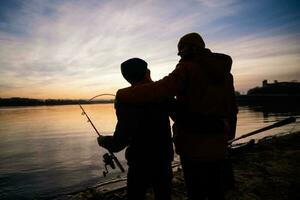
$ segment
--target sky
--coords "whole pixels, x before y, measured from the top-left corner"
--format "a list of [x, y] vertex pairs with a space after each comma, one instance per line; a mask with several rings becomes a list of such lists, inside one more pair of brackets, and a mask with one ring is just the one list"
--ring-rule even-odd
[[120, 71], [120, 63], [132, 57], [138, 57], [146, 60], [151, 71], [153, 80], [160, 80], [174, 69], [179, 59], [177, 55], [177, 44], [180, 37], [189, 32], [198, 32], [203, 38], [208, 48], [215, 52], [229, 54], [233, 60], [232, 72], [234, 76], [236, 90], [245, 93], [248, 89], [261, 85], [262, 79], [284, 81], [300, 80], [300, 0], [267, 0], [255, 1], [233, 0], [144, 0], [6, 0], [0, 0], [0, 98], [12, 97], [78, 99], [89, 98], [102, 93], [114, 93], [120, 88], [130, 86], [122, 77]]

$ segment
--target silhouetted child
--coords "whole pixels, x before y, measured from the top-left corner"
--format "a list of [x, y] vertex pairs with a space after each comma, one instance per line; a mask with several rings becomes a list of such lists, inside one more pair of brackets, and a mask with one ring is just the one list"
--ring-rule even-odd
[[[99, 137], [98, 141], [99, 145], [113, 152], [117, 152], [127, 147], [125, 155], [129, 165], [127, 178], [128, 196], [128, 200], [141, 200], [145, 198], [146, 190], [152, 186], [156, 200], [167, 200], [171, 199], [171, 188], [172, 170], [171, 163], [173, 159], [173, 150], [169, 118], [170, 110], [170, 102], [163, 102], [144, 105], [130, 104], [121, 104], [116, 98], [115, 106], [118, 122], [113, 136], [107, 136]], [[138, 58], [133, 58], [126, 61], [121, 64], [121, 71], [123, 76], [133, 87], [144, 84], [151, 83], [150, 71], [147, 67], [147, 63], [143, 60]]]

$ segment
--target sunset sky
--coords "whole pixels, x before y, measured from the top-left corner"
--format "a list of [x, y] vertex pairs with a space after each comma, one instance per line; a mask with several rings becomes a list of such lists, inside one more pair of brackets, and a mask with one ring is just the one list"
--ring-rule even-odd
[[180, 37], [189, 32], [198, 32], [203, 36], [208, 48], [215, 52], [220, 52], [232, 56], [236, 90], [245, 92], [250, 88], [260, 85], [263, 79], [285, 81], [300, 80], [300, 0], [283, 0], [241, 1], [235, 0], [180, 0], [176, 1], [168, 0], [62, 0], [0, 0], [0, 97], [61, 98], [89, 98], [101, 93], [115, 93], [118, 88], [127, 87], [128, 83], [123, 79], [120, 73], [120, 63], [132, 57], [139, 57], [145, 59], [148, 63], [154, 80], [158, 80], [173, 70], [179, 59], [177, 55], [177, 43]]

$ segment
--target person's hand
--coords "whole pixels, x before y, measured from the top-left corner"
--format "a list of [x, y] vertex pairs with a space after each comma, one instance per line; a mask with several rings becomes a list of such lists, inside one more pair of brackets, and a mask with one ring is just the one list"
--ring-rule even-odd
[[102, 146], [102, 144], [104, 137], [103, 136], [99, 136], [97, 139], [98, 145], [101, 146]]

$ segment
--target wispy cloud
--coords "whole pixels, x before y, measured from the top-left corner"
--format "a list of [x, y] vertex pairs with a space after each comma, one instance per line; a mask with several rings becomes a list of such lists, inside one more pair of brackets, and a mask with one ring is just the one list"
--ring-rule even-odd
[[[236, 85], [238, 90], [246, 91], [250, 87], [257, 85], [260, 85], [263, 79], [283, 80], [287, 81], [299, 79], [300, 71], [299, 60], [300, 62], [300, 33], [296, 33], [277, 35], [268, 34], [264, 33], [260, 34], [255, 33], [244, 36], [219, 43], [212, 43], [212, 45], [216, 51], [222, 51], [232, 56], [234, 60], [233, 67], [233, 72], [236, 78]], [[277, 31], [272, 29], [267, 31], [270, 33]]]

